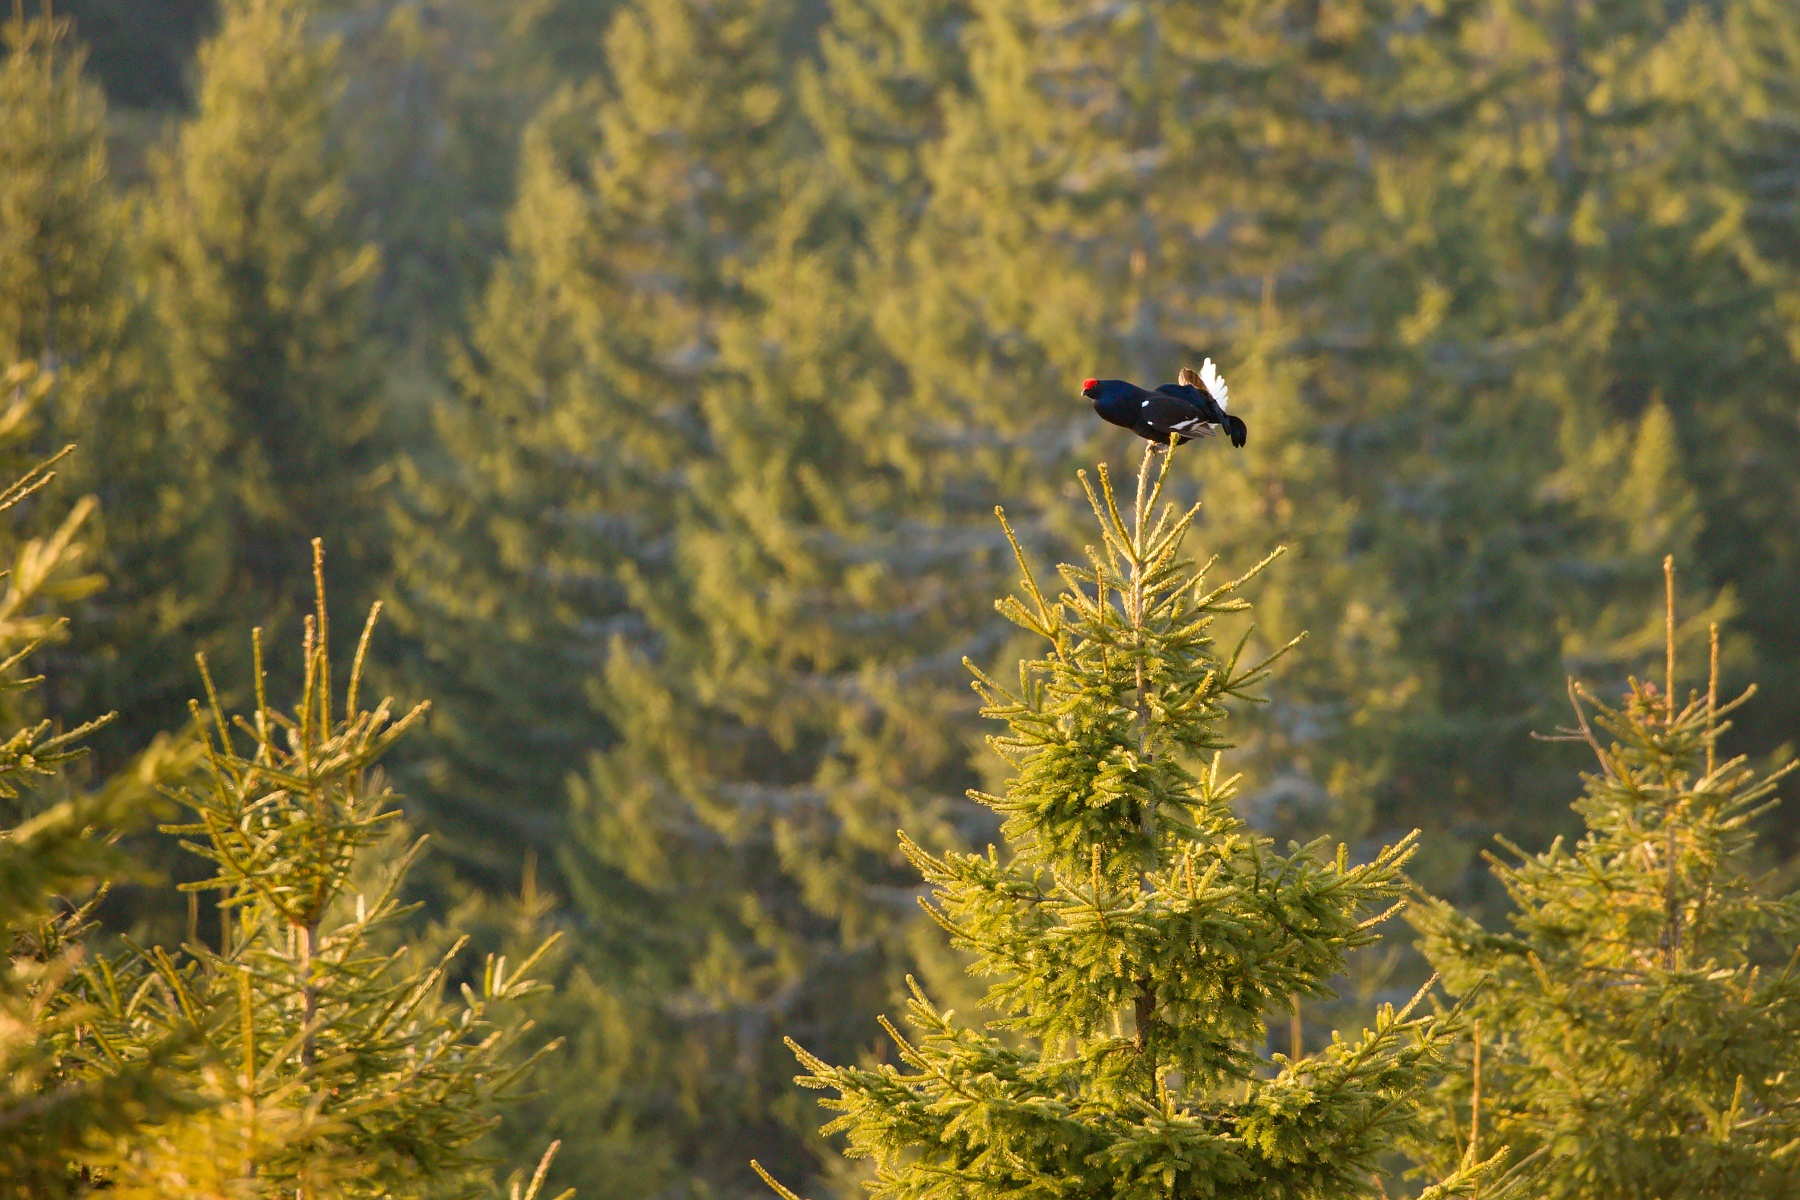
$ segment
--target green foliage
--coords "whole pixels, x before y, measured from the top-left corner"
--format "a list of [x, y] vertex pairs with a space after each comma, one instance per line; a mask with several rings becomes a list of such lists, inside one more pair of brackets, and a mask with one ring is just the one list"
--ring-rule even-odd
[[[1301, 807], [1285, 827], [1310, 830], [1553, 822], [1547, 799], [1561, 756], [1525, 739], [1534, 714], [1550, 711], [1544, 668], [1565, 655], [1612, 667], [1655, 620], [1630, 602], [1646, 561], [1632, 539], [1663, 537], [1654, 551], [1682, 551], [1699, 530], [1693, 517], [1659, 528], [1637, 524], [1603, 471], [1629, 457], [1642, 409], [1598, 404], [1621, 369], [1616, 352], [1587, 345], [1613, 327], [1583, 319], [1523, 314], [1518, 301], [1555, 292], [1534, 282], [1566, 257], [1537, 257], [1520, 193], [1544, 191], [1551, 161], [1523, 151], [1496, 177], [1489, 161], [1554, 126], [1501, 100], [1508, 79], [1544, 81], [1555, 73], [1490, 65], [1489, 54], [1540, 55], [1555, 39], [1520, 27], [1558, 19], [1534, 6], [1447, 6], [1409, 24], [1387, 3], [1335, 5], [1292, 18], [1282, 6], [1252, 5], [1224, 16], [1182, 5], [1135, 6], [1085, 18], [1064, 3], [997, 0], [974, 6], [960, 38], [972, 67], [969, 96], [947, 101], [944, 130], [927, 157], [932, 188], [895, 311], [918, 403], [960, 399], [970, 421], [1015, 443], [1066, 436], [1041, 404], [995, 404], [995, 396], [1050, 396], [1096, 371], [1167, 380], [1181, 363], [1212, 354], [1236, 381], [1255, 371], [1256, 439], [1247, 453], [1210, 459], [1199, 485], [1210, 502], [1201, 519], [1228, 565], [1248, 567], [1270, 527], [1294, 543], [1297, 563], [1270, 581], [1273, 629], [1331, 626], [1350, 635], [1308, 649], [1246, 741], [1249, 801], [1258, 812]], [[1685, 461], [1657, 477], [1664, 512], [1697, 493]], [[1631, 14], [1607, 9], [1581, 28], [1598, 53]], [[1672, 135], [1686, 113], [1672, 100], [1628, 115]], [[1450, 840], [1420, 865], [1453, 884], [1462, 856]]]
[[65, 1195], [75, 1190], [80, 1176], [71, 1165], [94, 1140], [112, 1136], [136, 1136], [148, 1120], [165, 1115], [183, 1100], [160, 1070], [180, 1043], [155, 1047], [127, 1070], [91, 1076], [69, 1071], [63, 1050], [80, 1039], [93, 1009], [66, 1001], [70, 977], [81, 960], [89, 910], [63, 910], [50, 898], [89, 891], [117, 862], [94, 832], [94, 821], [119, 815], [99, 805], [63, 802], [6, 831], [0, 839], [0, 897], [7, 917], [0, 927], [7, 949], [6, 970], [0, 984], [0, 1067], [5, 1069], [6, 1089], [0, 1101], [0, 1195], [25, 1200]]
[[[989, 716], [1007, 721], [1010, 733], [991, 742], [1014, 769], [1004, 796], [976, 796], [1003, 816], [1011, 855], [907, 852], [935, 890], [930, 911], [989, 978], [987, 1031], [962, 1025], [913, 986], [911, 1039], [884, 1021], [904, 1066], [837, 1067], [798, 1047], [806, 1086], [836, 1091], [833, 1130], [849, 1134], [849, 1154], [874, 1160], [874, 1194], [895, 1197], [1038, 1194], [1331, 1196], [1378, 1195], [1377, 1160], [1421, 1129], [1425, 1087], [1446, 1056], [1453, 1023], [1384, 1006], [1373, 1029], [1307, 1056], [1261, 1058], [1266, 1017], [1296, 994], [1324, 996], [1350, 950], [1373, 943], [1401, 893], [1411, 838], [1356, 866], [1320, 841], [1279, 854], [1230, 810], [1235, 780], [1220, 771], [1227, 700], [1246, 701], [1271, 665], [1216, 648], [1216, 620], [1249, 607], [1236, 593], [1250, 576], [1215, 585], [1181, 553], [1195, 513], [1161, 505], [1170, 458], [1147, 449], [1131, 514], [1121, 513], [1106, 472], [1089, 494], [1103, 537], [1085, 565], [1061, 567], [1065, 590], [1051, 602], [1025, 567], [1025, 597], [1002, 601], [1001, 612], [1046, 644], [1045, 657], [1024, 663], [1016, 692], [976, 673]], [[1471, 1158], [1454, 1169], [1436, 1194], [1460, 1191], [1488, 1166]]]
[[[724, 14], [678, 5], [623, 10], [607, 38], [608, 84], [556, 97], [526, 133], [507, 256], [495, 270], [465, 352], [454, 362], [458, 393], [434, 414], [441, 453], [420, 452], [402, 465], [407, 486], [399, 515], [399, 619], [422, 652], [408, 673], [444, 681], [441, 753], [423, 767], [425, 802], [436, 807], [454, 849], [486, 870], [510, 859], [484, 832], [500, 822], [511, 842], [555, 852], [567, 776], [608, 733], [588, 694], [616, 632], [634, 632], [628, 593], [672, 535], [685, 461], [704, 450], [707, 432], [692, 404], [714, 355], [712, 323], [749, 305], [741, 279], [751, 256], [737, 234], [763, 222], [778, 203], [791, 111], [778, 50], [787, 6], [746, 3]], [[504, 751], [512, 712], [549, 713], [528, 759]]]
[[[400, 623], [421, 651], [406, 670], [443, 698], [443, 733], [435, 760], [421, 765], [423, 802], [434, 807], [449, 848], [479, 871], [515, 870], [522, 844], [555, 854], [567, 781], [607, 730], [586, 693], [626, 607], [628, 563], [669, 535], [682, 461], [704, 442], [703, 428], [682, 412], [711, 355], [709, 322], [744, 303], [737, 275], [747, 257], [737, 234], [762, 222], [779, 202], [783, 136], [790, 128], [778, 37], [788, 6], [748, 1], [719, 11], [685, 4], [626, 7], [608, 29], [606, 83], [559, 93], [526, 131], [505, 260], [496, 267], [464, 351], [452, 363], [457, 393], [432, 414], [440, 453], [420, 452], [401, 465], [405, 490], [396, 518]], [[511, 753], [512, 713], [547, 713], [528, 758]], [[508, 831], [503, 844], [487, 833], [496, 823]]]
[[173, 395], [184, 421], [196, 429], [202, 453], [191, 483], [224, 542], [224, 577], [204, 635], [215, 636], [226, 611], [273, 626], [303, 613], [310, 584], [292, 565], [307, 538], [322, 534], [350, 564], [350, 591], [364, 600], [387, 560], [380, 499], [386, 453], [373, 344], [368, 339], [367, 295], [379, 255], [351, 230], [342, 153], [331, 141], [330, 113], [340, 85], [335, 42], [309, 31], [302, 0], [233, 0], [200, 56], [197, 111], [170, 152], [157, 156], [151, 215], [158, 307]]
[[804, 64], [801, 98], [822, 158], [831, 163], [848, 194], [848, 214], [868, 228], [864, 236], [870, 252], [887, 258], [903, 247], [903, 227], [884, 227], [884, 219], [916, 222], [929, 192], [922, 157], [941, 133], [946, 104], [969, 86], [958, 26], [969, 14], [962, 0], [909, 4], [891, 0], [840, 0], [831, 6], [831, 20], [819, 33], [819, 65]]
[[414, 910], [397, 897], [419, 842], [365, 885], [354, 877], [359, 863], [399, 814], [374, 764], [424, 713], [423, 705], [396, 717], [391, 701], [361, 708], [359, 687], [378, 608], [370, 611], [339, 709], [335, 704], [322, 578], [315, 615], [307, 621], [302, 692], [293, 711], [276, 710], [265, 700], [258, 632], [256, 705], [249, 716], [227, 719], [202, 659], [207, 686], [206, 781], [175, 791], [194, 819], [168, 828], [211, 864], [211, 874], [185, 890], [219, 893], [220, 946], [209, 946], [193, 931], [178, 953], [157, 946], [81, 972], [92, 1035], [78, 1050], [93, 1073], [190, 1030], [199, 1042], [181, 1061], [180, 1077], [207, 1106], [119, 1139], [95, 1159], [119, 1196], [213, 1195], [456, 1196], [486, 1195], [491, 1185], [475, 1143], [494, 1123], [493, 1111], [535, 1059], [511, 1053], [524, 1027], [503, 1017], [505, 1008], [538, 988], [528, 975], [546, 945], [513, 970], [498, 956], [461, 987], [461, 1003], [445, 999], [461, 940], [434, 962], [415, 962], [395, 940], [399, 923]]
[[1667, 684], [1636, 682], [1616, 708], [1571, 682], [1578, 728], [1566, 732], [1591, 747], [1599, 763], [1574, 806], [1586, 829], [1579, 841], [1532, 855], [1503, 842], [1514, 861], [1489, 860], [1515, 907], [1507, 933], [1490, 933], [1440, 900], [1416, 912], [1425, 951], [1453, 994], [1466, 994], [1482, 1035], [1479, 1101], [1472, 1101], [1468, 1076], [1456, 1075], [1443, 1086], [1438, 1162], [1462, 1154], [1467, 1120], [1477, 1120], [1480, 1137], [1512, 1146], [1530, 1194], [1548, 1197], [1752, 1197], [1789, 1195], [1796, 1182], [1795, 1062], [1800, 1052], [1800, 987], [1792, 949], [1800, 924], [1800, 894], [1775, 895], [1754, 868], [1755, 822], [1773, 806], [1776, 783], [1793, 765], [1765, 775], [1740, 756], [1717, 762], [1715, 745], [1729, 724], [1721, 719], [1751, 697], [1716, 705], [1717, 651], [1708, 692], [1675, 707], [1673, 586]]
[[73, 439], [104, 452], [115, 480], [94, 466], [76, 470], [78, 483], [105, 487], [110, 495], [131, 495], [118, 481], [140, 474], [124, 453], [133, 448], [135, 385], [143, 367], [130, 342], [136, 315], [120, 206], [109, 185], [105, 139], [105, 102], [98, 89], [81, 77], [85, 53], [71, 38], [67, 20], [13, 18], [4, 25], [5, 57], [0, 63], [0, 263], [0, 362], [37, 364], [43, 396], [32, 412], [38, 451], [47, 455]]
[[[1695, 79], [1711, 78], [1723, 92], [1742, 86], [1719, 75], [1707, 17], [1662, 7], [1602, 10], [1575, 26], [1547, 6], [1498, 7], [1490, 18], [1503, 37], [1462, 42], [1445, 102], [1470, 106], [1432, 140], [1431, 155], [1395, 167], [1379, 191], [1396, 275], [1407, 279], [1368, 336], [1392, 371], [1363, 414], [1395, 435], [1372, 449], [1407, 493], [1383, 515], [1393, 570], [1416, 582], [1405, 598], [1427, 675], [1421, 715], [1396, 731], [1395, 750], [1412, 762], [1388, 801], [1404, 811], [1454, 802], [1475, 812], [1485, 789], [1515, 797], [1514, 818], [1494, 822], [1514, 836], [1556, 821], [1561, 757], [1532, 750], [1524, 735], [1561, 703], [1550, 683], [1570, 668], [1613, 675], [1656, 638], [1657, 613], [1639, 602], [1661, 553], [1695, 551], [1722, 528], [1696, 501], [1719, 495], [1702, 462], [1720, 443], [1698, 435], [1718, 346], [1750, 331], [1698, 333], [1715, 309], [1696, 290], [1738, 295], [1749, 267], [1713, 204], [1733, 205], [1716, 189], [1704, 200], [1687, 190], [1694, 171], [1715, 175], [1700, 164], [1717, 151], [1712, 122], [1696, 108]], [[1671, 419], [1684, 433], [1680, 458], [1654, 450]], [[1667, 269], [1690, 281], [1679, 289], [1655, 281]], [[1695, 590], [1713, 600], [1723, 572]], [[1510, 97], [1504, 104], [1482, 100], [1497, 85]]]
[[[1727, 628], [1723, 667], [1773, 684], [1727, 735], [1727, 754], [1777, 745], [1794, 727], [1797, 548], [1795, 137], [1800, 19], [1784, 0], [1636, 4], [1092, 4], [1084, 0], [520, 0], [232, 0], [192, 77], [194, 111], [139, 168], [162, 116], [106, 110], [92, 74], [123, 102], [177, 103], [170, 53], [207, 22], [190, 0], [68, 0], [59, 20], [15, 19], [0, 68], [0, 360], [38, 364], [20, 471], [75, 440], [63, 477], [97, 505], [73, 632], [38, 651], [48, 687], [11, 696], [21, 726], [119, 708], [62, 788], [91, 783], [182, 719], [193, 642], [250, 694], [240, 622], [295, 623], [311, 600], [298, 543], [324, 534], [356, 605], [390, 594], [402, 638], [367, 667], [385, 691], [438, 698], [430, 737], [406, 738], [389, 761], [442, 852], [411, 885], [443, 924], [473, 921], [484, 950], [535, 946], [510, 899], [535, 855], [573, 946], [545, 966], [571, 986], [532, 1001], [573, 1043], [533, 1118], [573, 1136], [562, 1170], [603, 1192], [743, 1193], [751, 1146], [783, 1177], [823, 1187], [829, 1156], [768, 1032], [781, 1025], [833, 1063], [872, 1053], [870, 1020], [910, 970], [938, 1004], [963, 1006], [946, 952], [910, 906], [915, 874], [889, 835], [902, 825], [931, 857], [989, 839], [997, 816], [960, 798], [994, 768], [969, 732], [970, 697], [946, 686], [965, 653], [987, 670], [1018, 636], [987, 604], [1009, 559], [986, 514], [1004, 496], [1027, 554], [1067, 556], [1082, 539], [1064, 504], [1065, 464], [1126, 445], [1071, 396], [1089, 373], [1161, 379], [1206, 354], [1222, 362], [1253, 435], [1245, 453], [1184, 453], [1166, 484], [1231, 575], [1280, 540], [1294, 552], [1261, 580], [1253, 659], [1305, 628], [1328, 630], [1267, 686], [1272, 702], [1235, 718], [1240, 816], [1279, 842], [1425, 826], [1413, 877], [1459, 901], [1492, 896], [1468, 864], [1494, 828], [1536, 849], [1559, 824], [1570, 748], [1533, 742], [1568, 670], [1612, 684], [1660, 635], [1642, 586], [1664, 552], [1696, 564], [1684, 600]], [[182, 915], [150, 889], [118, 888], [97, 917], [173, 939]], [[35, 498], [12, 510], [21, 537], [58, 538], [64, 516]], [[300, 688], [300, 663], [281, 659], [273, 686]], [[1791, 853], [1791, 821], [1775, 817], [1773, 854]]]
[[[624, 606], [613, 573], [618, 544], [644, 517], [619, 504], [617, 475], [630, 467], [632, 447], [609, 418], [604, 364], [590, 364], [602, 312], [612, 308], [616, 294], [586, 291], [581, 194], [563, 174], [564, 154], [553, 139], [558, 123], [545, 114], [527, 131], [517, 201], [509, 220], [510, 255], [498, 265], [473, 323], [468, 352], [458, 359], [459, 388], [433, 410], [434, 447], [401, 460], [401, 492], [393, 511], [397, 623], [407, 638], [401, 676], [440, 699], [429, 753], [410, 768], [433, 828], [462, 866], [506, 887], [527, 846], [550, 862], [558, 839], [560, 798], [596, 727], [582, 682], [600, 657], [608, 625]], [[515, 754], [519, 712], [543, 714], [530, 735], [530, 754]]]

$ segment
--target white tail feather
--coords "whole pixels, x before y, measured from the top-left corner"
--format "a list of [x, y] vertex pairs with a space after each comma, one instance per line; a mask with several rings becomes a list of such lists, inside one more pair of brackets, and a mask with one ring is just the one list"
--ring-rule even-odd
[[1217, 402], [1221, 410], [1226, 410], [1228, 403], [1228, 387], [1211, 358], [1205, 358], [1201, 372], [1201, 383]]

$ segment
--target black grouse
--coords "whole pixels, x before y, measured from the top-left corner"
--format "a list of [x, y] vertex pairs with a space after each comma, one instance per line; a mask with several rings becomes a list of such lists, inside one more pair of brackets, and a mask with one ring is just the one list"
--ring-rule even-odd
[[1123, 380], [1085, 380], [1082, 395], [1091, 400], [1097, 413], [1108, 422], [1129, 429], [1147, 440], [1164, 445], [1207, 436], [1222, 428], [1234, 446], [1242, 448], [1248, 438], [1245, 422], [1227, 412], [1228, 388], [1209, 357], [1199, 372], [1183, 367], [1175, 384], [1163, 384], [1153, 392]]

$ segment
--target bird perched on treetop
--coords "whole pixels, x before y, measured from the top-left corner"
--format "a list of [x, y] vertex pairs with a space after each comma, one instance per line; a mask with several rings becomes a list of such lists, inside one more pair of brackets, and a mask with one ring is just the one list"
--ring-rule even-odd
[[1124, 380], [1085, 380], [1082, 395], [1091, 400], [1097, 413], [1110, 423], [1127, 428], [1146, 439], [1159, 444], [1176, 444], [1192, 438], [1204, 438], [1223, 428], [1233, 445], [1241, 448], [1247, 440], [1247, 427], [1241, 419], [1227, 412], [1228, 387], [1209, 357], [1199, 372], [1183, 367], [1176, 383], [1162, 385], [1152, 392]]

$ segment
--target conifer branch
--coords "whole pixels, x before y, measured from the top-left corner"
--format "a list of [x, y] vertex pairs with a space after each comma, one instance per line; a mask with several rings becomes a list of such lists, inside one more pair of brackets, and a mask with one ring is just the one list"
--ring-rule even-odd
[[1717, 694], [1719, 659], [1719, 638], [1718, 625], [1714, 621], [1709, 628], [1709, 664], [1707, 698], [1707, 741], [1706, 774], [1709, 779], [1714, 774], [1716, 750], [1718, 705]]

